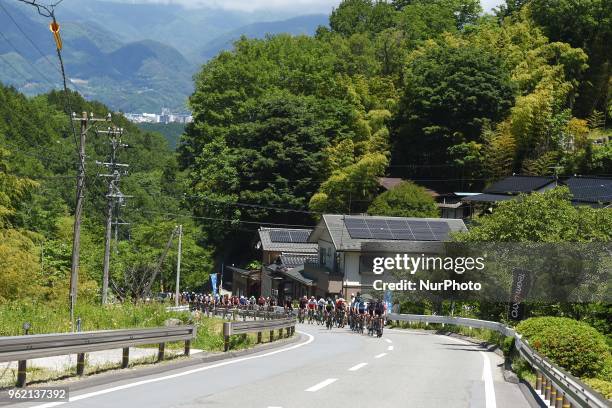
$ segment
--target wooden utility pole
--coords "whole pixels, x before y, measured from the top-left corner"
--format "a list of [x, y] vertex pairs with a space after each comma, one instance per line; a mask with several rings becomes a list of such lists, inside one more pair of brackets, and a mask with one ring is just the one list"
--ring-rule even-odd
[[80, 236], [85, 186], [85, 150], [87, 133], [96, 122], [105, 121], [110, 121], [111, 117], [110, 112], [105, 119], [98, 119], [93, 117], [93, 113], [88, 117], [87, 112], [82, 112], [81, 118], [77, 118], [75, 113], [72, 113], [72, 120], [80, 122], [81, 127], [80, 140], [78, 148], [79, 158], [79, 170], [77, 182], [74, 228], [73, 233], [73, 243], [71, 263], [70, 292], [70, 315], [72, 327], [74, 331], [74, 307], [77, 299], [78, 287], [78, 278], [80, 255]]
[[177, 267], [176, 284], [175, 293], [175, 305], [179, 307], [179, 298], [180, 272], [181, 262], [182, 240], [182, 225], [178, 225], [178, 244]]

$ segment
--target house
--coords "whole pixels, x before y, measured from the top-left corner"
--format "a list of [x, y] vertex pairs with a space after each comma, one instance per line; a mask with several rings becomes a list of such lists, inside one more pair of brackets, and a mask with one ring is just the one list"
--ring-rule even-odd
[[381, 278], [372, 272], [373, 258], [379, 256], [395, 256], [395, 254], [415, 254], [432, 253], [441, 249], [441, 243], [449, 240], [449, 233], [468, 231], [462, 219], [409, 218], [374, 216], [324, 215], [308, 239], [308, 243], [317, 244], [319, 251], [316, 262], [307, 262], [304, 266], [304, 274], [315, 282], [315, 295], [340, 294], [346, 298], [351, 293], [371, 289], [374, 281]]
[[566, 184], [573, 196], [572, 202], [576, 205], [588, 205], [594, 207], [607, 207], [612, 205], [612, 179], [606, 178], [590, 177], [574, 176], [562, 182], [565, 186]]
[[312, 230], [306, 229], [267, 228], [263, 227], [258, 230], [259, 242], [257, 246], [262, 252], [262, 266], [260, 274], [261, 287], [260, 294], [266, 297], [273, 296], [281, 301], [287, 297], [295, 298], [299, 296], [314, 294], [315, 281], [303, 275], [304, 264], [316, 259], [318, 251], [318, 244], [307, 242]]
[[470, 196], [463, 198], [464, 202], [475, 204], [482, 203], [486, 205], [493, 203], [515, 199], [521, 194], [528, 194], [534, 192], [542, 192], [553, 188], [558, 185], [557, 181], [555, 177], [541, 176], [523, 176], [513, 175], [496, 182], [483, 190], [483, 193]]
[[[461, 199], [461, 193], [455, 193], [451, 192], [445, 193], [441, 193], [428, 188], [424, 187], [427, 194], [433, 198], [440, 211], [441, 218], [465, 218], [469, 216], [469, 207], [463, 203]], [[396, 187], [401, 183], [405, 181], [411, 182], [400, 178], [386, 177], [380, 177], [378, 180], [378, 184], [383, 190], [388, 191]]]

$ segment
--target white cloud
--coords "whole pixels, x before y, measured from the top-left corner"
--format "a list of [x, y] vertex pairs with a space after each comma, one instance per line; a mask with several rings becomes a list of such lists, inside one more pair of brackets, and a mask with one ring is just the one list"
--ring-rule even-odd
[[[208, 7], [247, 11], [249, 12], [259, 10], [290, 10], [302, 14], [318, 12], [323, 13], [328, 13], [342, 1], [340, 0], [113, 0], [131, 3], [155, 3], [180, 4], [189, 7]], [[481, 0], [483, 8], [486, 11], [501, 4], [504, 0]]]

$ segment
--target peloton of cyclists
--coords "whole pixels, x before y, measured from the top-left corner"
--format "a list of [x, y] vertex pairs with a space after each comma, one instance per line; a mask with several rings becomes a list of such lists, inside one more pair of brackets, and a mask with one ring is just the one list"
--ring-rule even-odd
[[311, 296], [307, 303], [308, 313], [308, 324], [312, 324], [316, 317], [317, 302], [314, 296]]

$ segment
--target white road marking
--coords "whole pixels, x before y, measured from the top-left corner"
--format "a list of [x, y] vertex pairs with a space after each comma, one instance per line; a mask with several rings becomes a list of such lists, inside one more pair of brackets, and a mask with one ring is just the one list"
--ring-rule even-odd
[[292, 350], [302, 347], [309, 344], [314, 341], [314, 336], [308, 333], [296, 331], [309, 337], [306, 341], [292, 346], [276, 350], [263, 354], [227, 360], [222, 362], [181, 372], [174, 374], [134, 382], [93, 392], [78, 395], [70, 397], [68, 401], [55, 402], [39, 405], [32, 408], [50, 408], [72, 402], [110, 393], [143, 385], [181, 377], [215, 368], [250, 360], [265, 357]]
[[383, 357], [387, 355], [387, 353], [383, 353], [376, 355], [374, 358], [378, 359], [379, 358]]
[[360, 363], [350, 368], [349, 369], [348, 371], [356, 371], [363, 367], [367, 365], [369, 363]]
[[392, 340], [391, 340], [387, 338], [384, 340], [388, 343], [392, 343]]
[[[485, 384], [485, 408], [496, 408], [496, 401], [494, 385], [490, 359], [488, 353], [481, 351], [483, 358], [483, 368], [482, 379]], [[458, 339], [448, 336], [442, 336], [446, 339], [453, 341], [457, 343], [469, 345], [474, 345], [474, 343], [464, 340]]]
[[388, 346], [387, 350], [389, 351], [393, 351], [394, 350], [394, 346]]
[[329, 378], [305, 390], [307, 392], [315, 392], [333, 383], [338, 380], [335, 378]]
[[486, 408], [496, 408], [496, 400], [494, 387], [491, 367], [491, 363], [489, 357], [487, 353], [481, 351], [484, 361], [482, 378], [485, 384], [485, 394]]

